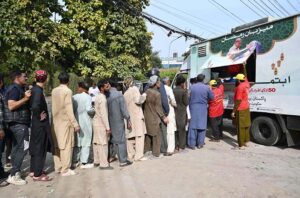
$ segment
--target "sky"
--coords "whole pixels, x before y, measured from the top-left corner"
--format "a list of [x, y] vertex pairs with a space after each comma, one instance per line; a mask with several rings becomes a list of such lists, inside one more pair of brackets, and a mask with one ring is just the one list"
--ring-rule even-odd
[[[184, 30], [191, 31], [191, 33], [198, 35], [206, 39], [216, 37], [230, 32], [232, 28], [268, 16], [277, 19], [296, 14], [300, 12], [300, 0], [150, 0], [150, 5], [144, 11]], [[149, 31], [153, 33], [152, 46], [154, 51], [159, 51], [159, 55], [162, 57], [167, 57], [172, 56], [172, 53], [177, 52], [179, 56], [183, 54], [195, 40], [191, 39], [187, 40], [183, 37], [176, 39], [180, 35], [176, 34], [172, 34], [169, 38], [167, 35], [169, 31], [162, 28], [147, 21], [148, 32]], [[229, 12], [225, 11], [226, 8]]]

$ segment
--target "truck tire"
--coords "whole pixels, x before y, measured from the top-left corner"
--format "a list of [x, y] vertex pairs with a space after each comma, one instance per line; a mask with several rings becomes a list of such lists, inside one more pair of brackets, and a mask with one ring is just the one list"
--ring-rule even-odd
[[263, 116], [259, 116], [254, 119], [251, 126], [251, 133], [254, 140], [256, 142], [263, 145], [270, 146], [274, 145], [281, 139], [281, 135], [282, 133], [279, 126], [276, 121], [269, 117]]

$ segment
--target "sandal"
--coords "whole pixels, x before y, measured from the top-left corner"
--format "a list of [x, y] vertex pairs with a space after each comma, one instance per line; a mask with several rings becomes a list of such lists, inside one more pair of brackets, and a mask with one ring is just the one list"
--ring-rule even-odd
[[42, 176], [37, 177], [33, 177], [33, 181], [46, 181], [47, 182], [52, 180], [53, 179], [48, 176], [44, 174], [40, 175]]
[[[27, 175], [30, 177], [34, 177], [34, 172], [31, 172]], [[44, 171], [42, 171], [42, 176], [43, 174], [46, 175], [46, 172]]]

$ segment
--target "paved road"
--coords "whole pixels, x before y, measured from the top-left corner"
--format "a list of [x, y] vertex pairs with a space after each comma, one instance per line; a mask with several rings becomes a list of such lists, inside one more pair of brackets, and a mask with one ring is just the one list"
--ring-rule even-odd
[[[208, 141], [206, 145], [203, 149], [194, 151], [190, 150], [186, 153], [178, 154], [160, 159], [134, 163], [131, 167], [120, 168], [116, 162], [112, 164], [114, 171], [104, 171], [96, 168], [87, 170], [78, 170], [79, 175], [64, 178], [59, 176], [53, 172], [50, 175], [55, 179], [49, 183], [33, 182], [31, 178], [27, 177], [28, 184], [24, 186], [9, 186], [1, 189], [0, 194], [2, 198], [19, 197], [25, 198], [38, 197], [63, 198], [74, 197], [143, 197], [147, 198], [158, 197], [170, 198], [183, 197], [231, 197], [254, 197], [265, 197], [269, 198], [284, 197], [292, 197], [299, 198], [300, 192], [300, 148], [289, 148], [267, 147], [251, 143], [249, 149], [244, 151], [236, 151], [231, 149], [233, 145], [236, 145], [236, 136], [232, 134], [233, 128], [227, 124], [225, 135], [228, 137], [220, 143], [212, 143]], [[47, 159], [47, 171], [53, 171], [53, 165], [51, 154]], [[24, 172], [28, 172], [29, 159], [28, 156], [23, 164]]]

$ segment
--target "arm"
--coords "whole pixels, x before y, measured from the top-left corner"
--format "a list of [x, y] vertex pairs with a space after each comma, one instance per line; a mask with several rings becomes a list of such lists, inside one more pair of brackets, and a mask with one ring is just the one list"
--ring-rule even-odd
[[19, 108], [27, 102], [29, 101], [31, 95], [31, 91], [30, 90], [26, 91], [24, 97], [22, 99], [18, 100], [20, 98], [15, 96], [19, 96], [19, 91], [15, 88], [11, 90], [10, 91], [8, 94], [8, 109], [11, 111], [15, 110]]
[[71, 123], [74, 128], [80, 127], [79, 126], [79, 125], [75, 118], [73, 110], [72, 99], [72, 91], [68, 90], [66, 93], [64, 100], [64, 104], [66, 111], [67, 116]]
[[188, 93], [185, 89], [183, 95], [183, 104], [186, 106], [188, 106], [189, 102], [188, 97]]
[[157, 97], [157, 102], [155, 106], [156, 113], [157, 113], [159, 117], [163, 120], [165, 117], [165, 115], [163, 111], [161, 102], [161, 98], [160, 93]]
[[121, 110], [122, 116], [125, 118], [123, 119], [129, 120], [130, 118], [129, 111], [128, 113], [127, 107], [125, 102], [124, 97], [125, 96], [121, 95], [118, 100], [119, 100], [119, 102]]
[[32, 92], [32, 93], [31, 97], [30, 102], [32, 113], [32, 115], [39, 118], [40, 120], [41, 118], [41, 116], [40, 116], [42, 112], [41, 105], [41, 96], [43, 93], [37, 90], [37, 91]]
[[208, 87], [208, 98], [209, 100], [213, 100], [214, 99], [214, 95], [211, 89]]
[[145, 93], [141, 95], [137, 87], [132, 88], [134, 89], [134, 94], [133, 98], [135, 99], [135, 104], [140, 105], [144, 103], [146, 99], [146, 95], [147, 97], [146, 93]]
[[3, 108], [3, 100], [1, 94], [0, 96], [0, 131], [3, 130], [4, 126], [3, 127], [4, 122], [4, 118], [3, 113], [4, 113]]
[[163, 109], [164, 112], [167, 116], [169, 113], [169, 109], [168, 98], [166, 92], [166, 91], [163, 85], [162, 84], [159, 90], [161, 95], [160, 99], [161, 97], [161, 102]]
[[170, 97], [169, 95], [170, 99], [170, 102], [173, 107], [177, 107], [177, 105], [175, 97], [172, 89], [170, 89]]
[[97, 112], [99, 112], [100, 116], [100, 118], [105, 127], [105, 130], [110, 130], [109, 122], [108, 120], [108, 116], [107, 103], [105, 98], [101, 98], [101, 100], [96, 100], [95, 103], [95, 107]]

